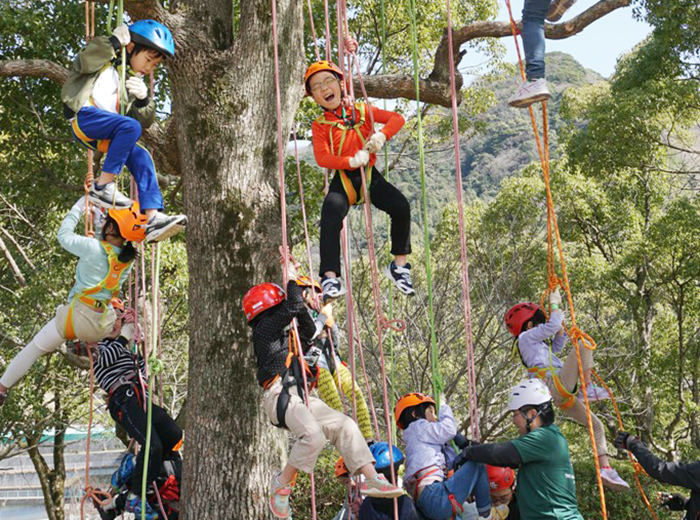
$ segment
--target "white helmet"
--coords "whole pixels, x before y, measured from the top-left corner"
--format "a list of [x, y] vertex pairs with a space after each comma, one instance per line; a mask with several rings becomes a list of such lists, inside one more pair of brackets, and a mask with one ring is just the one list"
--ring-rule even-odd
[[552, 400], [551, 394], [547, 386], [539, 379], [534, 378], [520, 382], [510, 393], [508, 404], [508, 410], [513, 411], [518, 410], [525, 406], [532, 406], [536, 407]]

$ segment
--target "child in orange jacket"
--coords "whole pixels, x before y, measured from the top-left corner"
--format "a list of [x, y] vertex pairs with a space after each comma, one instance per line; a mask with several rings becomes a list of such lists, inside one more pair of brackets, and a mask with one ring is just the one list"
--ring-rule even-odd
[[[333, 62], [319, 61], [311, 65], [305, 73], [305, 90], [324, 111], [324, 115], [316, 119], [312, 125], [313, 145], [316, 160], [319, 166], [335, 171], [322, 207], [320, 249], [323, 297], [327, 299], [337, 298], [346, 292], [340, 280], [340, 231], [350, 206], [363, 202], [362, 184], [360, 168], [364, 166], [369, 196], [374, 206], [389, 214], [391, 221], [392, 254], [396, 256], [385, 271], [386, 276], [393, 281], [403, 294], [414, 295], [407, 255], [411, 253], [410, 234], [410, 206], [408, 200], [398, 189], [388, 182], [374, 166], [377, 152], [401, 129], [405, 121], [399, 113], [382, 110], [363, 102], [346, 109], [342, 104], [341, 82], [344, 78], [341, 70]], [[374, 132], [372, 120], [385, 126], [380, 131]]]

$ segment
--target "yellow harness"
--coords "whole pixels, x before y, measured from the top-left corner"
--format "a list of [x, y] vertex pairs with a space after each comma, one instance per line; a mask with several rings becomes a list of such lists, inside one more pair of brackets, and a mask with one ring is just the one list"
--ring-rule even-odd
[[[361, 117], [358, 122], [351, 126], [346, 125], [343, 121], [330, 121], [326, 119], [325, 113], [314, 121], [320, 124], [327, 124], [342, 131], [340, 143], [337, 153], [334, 149], [332, 129], [331, 128], [330, 139], [331, 153], [337, 156], [341, 155], [345, 139], [348, 131], [355, 131], [363, 144], [364, 145], [366, 141], [360, 129], [366, 123], [366, 107], [365, 103], [356, 103], [355, 108]], [[363, 196], [362, 192], [358, 195], [352, 183], [345, 170], [336, 170], [340, 175], [341, 181], [351, 206], [363, 203]], [[372, 168], [367, 168], [365, 172], [367, 185], [368, 189], [371, 182]]]
[[[96, 310], [102, 310], [102, 319], [105, 319], [107, 309], [109, 308], [109, 300], [118, 295], [120, 288], [119, 280], [122, 273], [133, 261], [125, 263], [118, 260], [118, 256], [112, 245], [104, 241], [99, 242], [108, 256], [109, 265], [109, 269], [107, 274], [99, 284], [93, 287], [85, 289], [79, 293], [75, 294], [71, 301], [66, 318], [65, 329], [66, 339], [77, 339], [74, 328], [73, 321], [74, 308], [77, 301], [78, 301]], [[99, 300], [91, 296], [105, 289], [111, 292], [110, 298], [106, 300]]]
[[564, 386], [551, 360], [552, 356], [552, 344], [551, 340], [546, 340], [549, 350], [549, 367], [527, 367], [520, 352], [517, 337], [514, 343], [514, 350], [519, 356], [521, 361], [526, 368], [529, 374], [534, 375], [542, 380], [550, 376], [557, 390], [563, 399], [562, 403], [558, 405], [561, 410], [565, 410], [573, 406], [575, 403], [578, 384], [573, 393], [569, 391]]

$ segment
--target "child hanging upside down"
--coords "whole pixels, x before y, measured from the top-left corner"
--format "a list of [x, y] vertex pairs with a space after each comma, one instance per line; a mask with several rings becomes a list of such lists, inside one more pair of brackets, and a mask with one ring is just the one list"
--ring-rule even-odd
[[342, 361], [338, 353], [340, 336], [338, 328], [334, 321], [331, 302], [326, 302], [318, 313], [313, 309], [314, 301], [312, 287], [320, 292], [321, 288], [318, 283], [305, 276], [297, 278], [297, 283], [303, 287], [308, 288], [306, 300], [315, 323], [316, 331], [314, 338], [314, 349], [318, 356], [317, 365], [318, 392], [323, 402], [339, 412], [343, 412], [342, 392], [351, 408], [354, 395], [357, 411], [357, 421], [364, 438], [370, 445], [373, 441], [373, 433], [369, 410], [363, 393], [353, 378], [349, 369]]
[[[159, 241], [167, 239], [183, 230], [187, 220], [184, 215], [168, 216], [161, 212], [164, 208], [152, 156], [138, 141], [143, 130], [155, 122], [155, 101], [149, 98], [148, 88], [141, 77], [154, 71], [164, 58], [174, 56], [175, 46], [171, 33], [165, 26], [153, 20], [140, 20], [129, 26], [119, 25], [110, 36], [95, 37], [78, 54], [72, 63], [72, 71], [62, 89], [61, 96], [66, 117], [70, 119], [72, 134], [83, 146], [106, 153], [100, 176], [90, 187], [90, 202], [104, 208], [129, 208], [133, 202], [117, 190], [115, 180], [125, 165], [136, 180], [140, 205], [147, 218], [146, 241]], [[127, 69], [126, 92], [120, 92], [120, 70], [126, 65]], [[121, 47], [126, 47], [127, 64], [121, 63]], [[120, 107], [125, 103], [127, 116], [120, 115]]]
[[66, 304], [58, 307], [54, 318], [38, 332], [34, 338], [15, 356], [0, 379], [0, 405], [4, 402], [9, 388], [15, 385], [29, 370], [34, 362], [42, 356], [56, 351], [68, 339], [78, 339], [88, 342], [99, 341], [111, 331], [116, 319], [115, 312], [110, 302], [119, 292], [121, 286], [127, 278], [137, 253], [132, 242], [143, 242], [145, 218], [140, 214], [138, 203], [128, 209], [109, 209], [102, 231], [102, 239], [85, 237], [75, 233], [75, 228], [85, 211], [86, 201], [84, 195], [74, 205], [64, 218], [57, 235], [58, 240], [62, 247], [79, 258], [76, 270], [75, 283], [68, 296]]
[[[142, 479], [147, 479], [149, 494], [153, 494], [152, 483], [165, 471], [164, 460], [178, 451], [183, 439], [182, 430], [164, 409], [151, 402], [152, 412], [151, 422], [152, 428], [148, 454], [145, 448], [148, 422], [145, 407], [148, 397], [148, 389], [140, 382], [146, 380], [145, 361], [141, 355], [133, 354], [129, 346], [135, 334], [135, 315], [131, 309], [124, 310], [124, 305], [119, 302], [113, 305], [117, 310], [118, 316], [111, 333], [98, 343], [98, 358], [94, 368], [96, 382], [108, 395], [108, 408], [111, 416], [141, 447], [137, 456], [126, 454], [112, 482], [114, 488], [118, 489], [129, 480], [130, 484], [124, 510], [134, 513], [139, 519], [144, 506], [141, 501]], [[148, 502], [145, 505], [145, 519], [154, 520], [159, 517]], [[146, 475], [144, 476], [146, 456], [148, 461]]]
[[462, 504], [474, 493], [478, 514], [483, 517], [489, 517], [491, 509], [491, 502], [489, 494], [489, 485], [485, 468], [482, 464], [469, 462], [461, 466], [453, 475], [448, 477], [448, 469], [452, 467], [456, 454], [449, 444], [457, 435], [457, 427], [450, 407], [446, 404], [444, 396], [441, 397], [441, 406], [438, 417], [434, 400], [429, 396], [419, 393], [404, 395], [395, 405], [395, 418], [398, 427], [403, 430], [403, 437], [406, 444], [406, 468], [404, 485], [414, 499], [417, 507], [426, 518], [433, 520], [447, 520], [453, 518], [462, 511]]
[[[510, 333], [517, 338], [516, 344], [521, 360], [533, 378], [540, 378], [547, 384], [555, 402], [566, 415], [583, 426], [587, 426], [587, 414], [585, 404], [575, 397], [579, 379], [578, 360], [575, 347], [573, 347], [563, 363], [555, 354], [563, 349], [567, 337], [562, 326], [563, 314], [559, 308], [562, 300], [558, 289], [550, 294], [551, 314], [548, 322], [544, 313], [535, 303], [521, 303], [511, 308], [505, 315], [505, 323]], [[628, 490], [629, 486], [610, 465], [608, 455], [604, 426], [598, 417], [591, 411], [591, 416], [603, 483], [611, 489], [620, 491]], [[579, 350], [585, 379], [589, 380], [593, 364], [592, 350], [581, 346]], [[589, 383], [585, 390], [590, 401], [608, 398], [607, 392]]]
[[[373, 206], [391, 215], [391, 253], [396, 256], [385, 271], [386, 276], [393, 281], [403, 294], [414, 295], [407, 255], [411, 253], [410, 234], [411, 221], [409, 203], [404, 195], [384, 178], [374, 166], [377, 152], [403, 127], [404, 119], [400, 114], [379, 109], [367, 103], [357, 103], [348, 108], [342, 105], [341, 82], [344, 75], [335, 64], [328, 61], [320, 61], [309, 66], [305, 74], [305, 90], [324, 111], [323, 115], [314, 121], [312, 128], [314, 155], [319, 166], [335, 171], [322, 207], [320, 248], [322, 285], [324, 298], [337, 298], [346, 292], [340, 278], [340, 235], [344, 219], [350, 207], [363, 202], [362, 182], [360, 168], [365, 168], [367, 188]], [[370, 109], [374, 121], [385, 125], [382, 130], [375, 132], [369, 114]]]
[[[290, 261], [284, 266], [288, 279], [286, 297], [281, 287], [266, 282], [251, 288], [243, 297], [243, 310], [251, 327], [258, 369], [257, 380], [264, 389], [263, 404], [266, 413], [273, 425], [288, 429], [297, 437], [285, 467], [272, 476], [269, 504], [273, 515], [278, 518], [288, 518], [290, 514], [289, 497], [299, 469], [311, 474], [327, 438], [342, 455], [351, 474], [360, 473], [367, 479], [360, 485], [360, 493], [370, 496], [393, 497], [402, 495], [402, 490], [392, 485], [374, 470], [372, 455], [356, 423], [344, 414], [331, 408], [320, 400], [309, 395], [307, 407], [302, 370], [311, 378], [315, 375], [301, 358], [298, 346], [309, 347], [316, 330], [304, 300], [304, 288], [297, 283], [296, 266], [288, 255], [282, 254], [282, 262], [288, 257]], [[292, 325], [295, 319], [300, 337], [295, 341]]]

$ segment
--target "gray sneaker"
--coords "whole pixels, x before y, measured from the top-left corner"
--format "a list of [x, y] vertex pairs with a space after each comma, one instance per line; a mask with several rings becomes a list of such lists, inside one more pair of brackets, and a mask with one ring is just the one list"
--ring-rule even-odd
[[185, 215], [177, 215], [169, 216], [158, 211], [153, 218], [148, 221], [146, 228], [146, 242], [157, 242], [165, 240], [181, 232], [186, 228], [187, 218]]
[[545, 78], [540, 78], [536, 80], [529, 80], [522, 84], [514, 96], [509, 99], [508, 104], [513, 107], [520, 108], [526, 108], [536, 102], [544, 101], [550, 98], [551, 95]]
[[555, 22], [559, 21], [566, 12], [572, 7], [576, 0], [554, 0], [551, 4], [545, 19], [550, 22]]
[[100, 190], [96, 189], [96, 182], [93, 182], [90, 188], [89, 195], [90, 202], [100, 207], [107, 209], [113, 208], [120, 209], [130, 208], [134, 202], [116, 189], [116, 184], [114, 181], [104, 185]]

